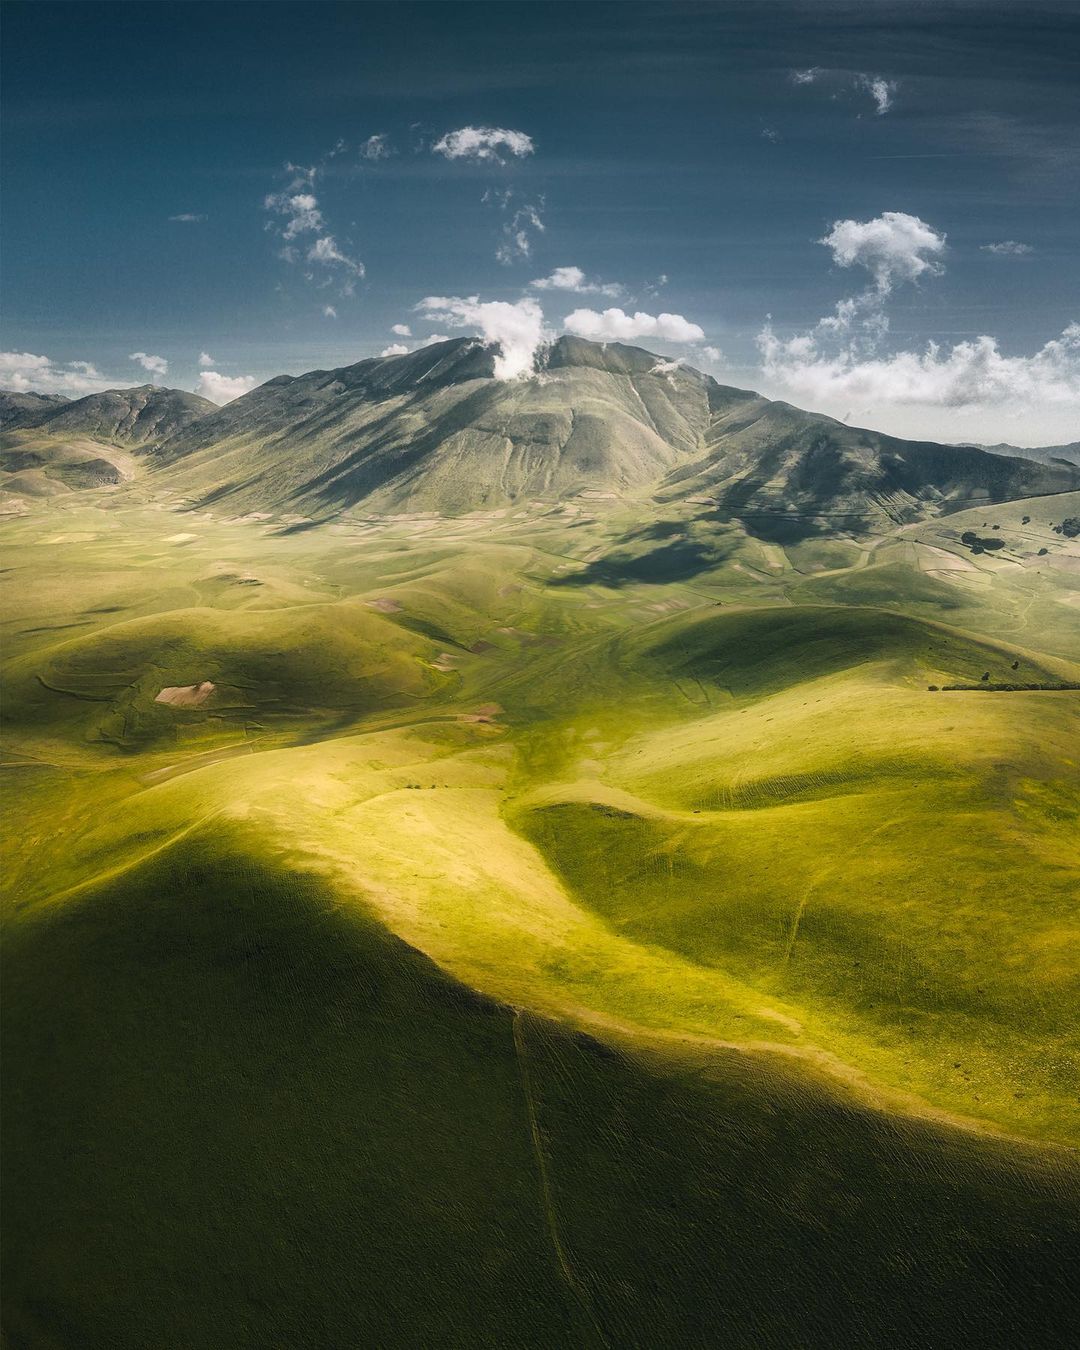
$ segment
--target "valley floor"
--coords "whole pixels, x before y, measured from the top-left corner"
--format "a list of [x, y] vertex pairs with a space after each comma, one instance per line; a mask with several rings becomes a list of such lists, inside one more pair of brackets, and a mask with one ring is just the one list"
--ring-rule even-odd
[[[4, 523], [6, 867], [5, 1044], [6, 1344], [22, 1347], [642, 1346], [848, 1347], [1064, 1346], [1079, 1315], [1080, 1191], [1077, 1034], [1080, 868], [1080, 547], [1052, 527], [1077, 511], [1076, 494], [976, 509], [883, 533], [763, 539], [691, 502], [665, 509], [607, 497], [462, 516], [345, 517], [335, 524], [137, 504], [107, 493], [45, 501]], [[960, 539], [970, 529], [1005, 541], [978, 553]]]

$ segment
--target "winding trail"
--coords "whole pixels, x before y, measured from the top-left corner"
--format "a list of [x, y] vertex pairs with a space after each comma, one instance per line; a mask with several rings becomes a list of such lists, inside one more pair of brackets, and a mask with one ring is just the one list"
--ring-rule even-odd
[[541, 1202], [559, 1269], [593, 1332], [595, 1344], [607, 1350], [608, 1344], [598, 1322], [587, 1290], [574, 1272], [560, 1234], [532, 1087], [523, 1027], [523, 1010], [515, 1007], [512, 1020], [514, 1044], [521, 1077], [523, 1094], [529, 1119], [531, 1139], [540, 1184]]

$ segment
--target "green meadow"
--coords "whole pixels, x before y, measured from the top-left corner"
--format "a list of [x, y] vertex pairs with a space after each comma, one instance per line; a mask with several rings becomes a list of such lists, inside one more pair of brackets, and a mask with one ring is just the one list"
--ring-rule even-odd
[[[689, 501], [663, 507], [598, 495], [460, 516], [355, 514], [330, 524], [73, 494], [4, 522], [4, 786], [5, 1345], [54, 1348], [432, 1346], [1063, 1347], [1075, 1333], [1080, 1249], [1080, 943], [1080, 545], [1052, 528], [1080, 510], [1076, 493], [974, 509], [884, 531], [781, 539]], [[974, 554], [961, 535], [996, 530], [1003, 547]]]

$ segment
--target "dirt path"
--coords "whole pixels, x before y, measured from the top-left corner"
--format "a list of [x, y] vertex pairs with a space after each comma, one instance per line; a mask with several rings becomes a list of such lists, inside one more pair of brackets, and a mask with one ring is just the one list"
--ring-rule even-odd
[[531, 1139], [539, 1180], [542, 1206], [558, 1266], [567, 1285], [581, 1309], [594, 1334], [596, 1344], [606, 1349], [608, 1345], [596, 1318], [588, 1292], [575, 1273], [561, 1238], [533, 1093], [523, 1028], [523, 1010], [515, 1008], [513, 1014], [513, 1039], [520, 1072], [523, 1093], [529, 1120]]

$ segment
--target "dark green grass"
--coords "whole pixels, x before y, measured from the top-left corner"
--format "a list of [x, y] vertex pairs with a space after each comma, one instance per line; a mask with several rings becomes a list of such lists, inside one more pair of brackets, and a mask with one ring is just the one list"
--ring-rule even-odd
[[510, 1012], [465, 991], [364, 918], [339, 911], [312, 880], [259, 864], [244, 837], [199, 834], [119, 881], [57, 908], [28, 912], [10, 927], [5, 952], [5, 1315], [10, 1348], [268, 1347], [669, 1347], [1062, 1346], [1079, 1311], [1073, 1268], [1080, 1249], [1075, 1169], [1022, 1151], [832, 1105], [802, 1084], [733, 1057], [660, 1070], [530, 1017], [521, 1019], [519, 1062]]

